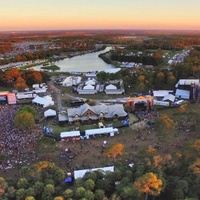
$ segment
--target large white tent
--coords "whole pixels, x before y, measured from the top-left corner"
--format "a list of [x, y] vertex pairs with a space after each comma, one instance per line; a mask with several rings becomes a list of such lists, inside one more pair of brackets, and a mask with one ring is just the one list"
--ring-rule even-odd
[[53, 101], [51, 96], [39, 97], [41, 96], [36, 96], [32, 101], [32, 103], [38, 104], [44, 107], [46, 107], [54, 105], [54, 101]]
[[112, 137], [117, 131], [118, 133], [118, 129], [116, 128], [111, 127], [107, 127], [105, 128], [93, 129], [85, 130], [85, 135], [88, 140], [90, 136], [105, 134], [110, 134]]
[[49, 109], [44, 112], [44, 117], [51, 117], [56, 116], [56, 111], [52, 109]]
[[88, 172], [100, 170], [104, 172], [108, 171], [113, 172], [114, 172], [114, 166], [108, 166], [110, 167], [95, 168], [90, 169], [76, 170], [74, 172], [74, 179], [81, 178], [83, 178], [86, 173]]
[[80, 137], [80, 131], [69, 131], [67, 132], [61, 132], [60, 135], [61, 139], [67, 138]]

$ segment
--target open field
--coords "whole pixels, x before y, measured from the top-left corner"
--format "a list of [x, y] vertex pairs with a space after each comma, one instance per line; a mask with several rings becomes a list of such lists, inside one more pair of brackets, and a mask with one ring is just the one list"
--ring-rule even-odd
[[[199, 116], [200, 110], [199, 104], [189, 104], [185, 106], [185, 110], [183, 113], [179, 108], [159, 110], [159, 114], [166, 114], [176, 123], [176, 127], [173, 129], [169, 129], [162, 127], [158, 129], [156, 124], [144, 129], [138, 129], [134, 130], [129, 127], [126, 127], [119, 129], [119, 134], [117, 134], [113, 137], [107, 136], [97, 136], [92, 139], [87, 140], [67, 141], [60, 141], [58, 142], [51, 138], [44, 136], [40, 139], [35, 146], [27, 149], [27, 158], [34, 151], [37, 158], [35, 162], [30, 159], [26, 162], [18, 163], [14, 169], [10, 169], [6, 172], [0, 171], [0, 176], [18, 176], [19, 170], [24, 166], [30, 165], [40, 160], [48, 160], [53, 162], [64, 170], [69, 171], [69, 170], [104, 166], [113, 165], [114, 163], [113, 159], [105, 157], [103, 153], [106, 148], [113, 144], [120, 143], [124, 145], [124, 154], [116, 159], [118, 160], [123, 159], [130, 163], [135, 162], [139, 162], [141, 158], [148, 157], [148, 152], [146, 151], [149, 145], [155, 146], [156, 148], [155, 154], [165, 155], [166, 154], [174, 154], [185, 150], [195, 139], [200, 138], [200, 134], [199, 130], [200, 126]], [[73, 128], [66, 124], [65, 127], [53, 126], [58, 132], [65, 128], [68, 129]], [[66, 149], [70, 149], [70, 154], [65, 151]], [[107, 142], [106, 146], [103, 146], [105, 140]], [[43, 126], [43, 123], [38, 125], [39, 126]]]

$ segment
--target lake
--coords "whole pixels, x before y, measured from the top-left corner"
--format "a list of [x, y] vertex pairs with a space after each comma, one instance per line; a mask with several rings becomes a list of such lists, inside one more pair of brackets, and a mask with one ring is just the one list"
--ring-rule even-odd
[[[102, 59], [98, 57], [99, 54], [107, 52], [111, 50], [111, 47], [106, 47], [105, 49], [97, 52], [89, 53], [77, 56], [71, 58], [67, 58], [63, 60], [57, 61], [55, 63], [59, 68], [60, 66], [60, 71], [67, 72], [81, 72], [98, 71], [102, 71], [115, 68], [113, 65], [105, 63]], [[39, 65], [35, 67], [33, 69], [40, 70], [43, 65]]]

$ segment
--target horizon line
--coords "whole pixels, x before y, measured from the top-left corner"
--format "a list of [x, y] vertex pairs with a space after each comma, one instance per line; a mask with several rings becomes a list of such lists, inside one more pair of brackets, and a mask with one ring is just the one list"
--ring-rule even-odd
[[196, 31], [196, 32], [200, 31], [200, 29], [182, 29], [158, 28], [71, 28], [67, 29], [33, 29], [15, 30], [0, 30], [0, 32], [36, 32], [57, 31], [178, 31]]

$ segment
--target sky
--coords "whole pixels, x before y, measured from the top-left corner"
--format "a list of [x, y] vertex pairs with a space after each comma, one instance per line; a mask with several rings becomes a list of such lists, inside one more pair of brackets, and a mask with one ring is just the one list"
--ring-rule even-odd
[[162, 29], [185, 30], [200, 30], [200, 0], [124, 0], [1, 0], [0, 9], [0, 31], [38, 30], [51, 30], [86, 29]]

